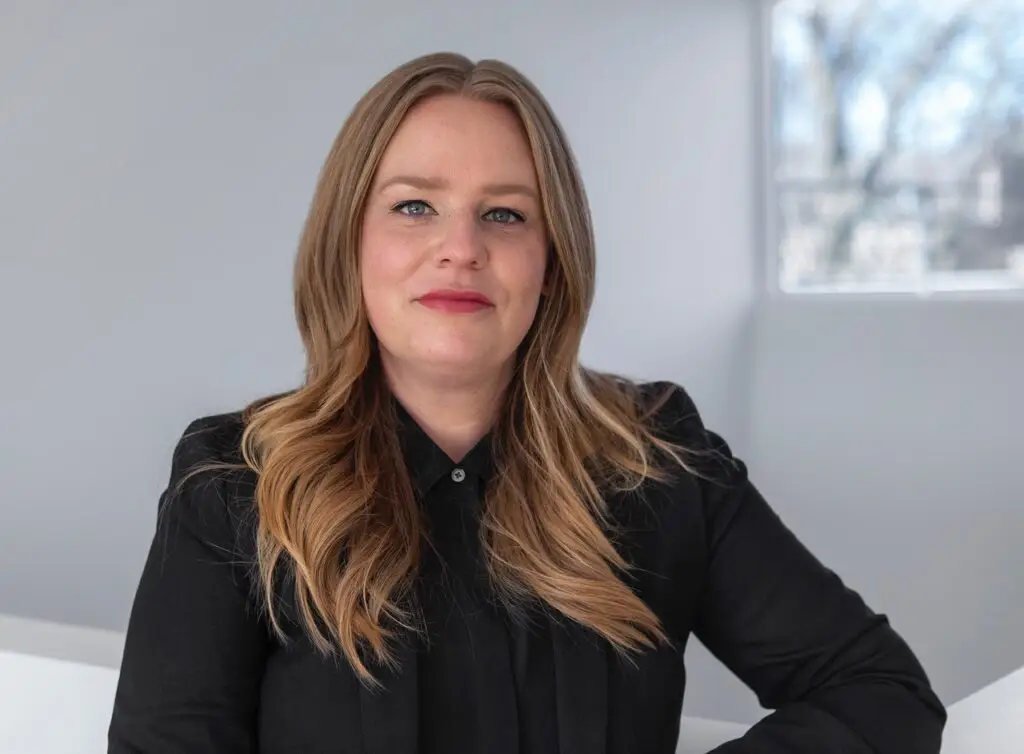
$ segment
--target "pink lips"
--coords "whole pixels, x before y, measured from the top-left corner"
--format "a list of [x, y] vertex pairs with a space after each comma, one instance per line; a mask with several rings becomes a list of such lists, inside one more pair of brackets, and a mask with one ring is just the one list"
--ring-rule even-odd
[[486, 296], [476, 291], [466, 290], [439, 289], [430, 292], [418, 299], [419, 304], [437, 311], [452, 313], [473, 313], [493, 306], [493, 302]]

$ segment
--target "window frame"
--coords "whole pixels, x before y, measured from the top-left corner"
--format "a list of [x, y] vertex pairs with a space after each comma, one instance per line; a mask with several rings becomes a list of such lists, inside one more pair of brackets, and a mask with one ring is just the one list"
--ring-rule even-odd
[[869, 288], [842, 290], [784, 290], [780, 282], [780, 237], [778, 223], [778, 199], [775, 178], [776, 159], [773, 98], [774, 83], [772, 59], [773, 43], [773, 12], [776, 5], [787, 0], [753, 0], [757, 5], [754, 41], [755, 49], [754, 61], [758, 68], [754, 75], [756, 136], [755, 145], [755, 180], [761, 194], [755, 202], [757, 216], [754, 220], [755, 244], [758, 250], [755, 271], [760, 282], [760, 292], [767, 300], [856, 302], [907, 301], [971, 301], [1024, 303], [1024, 284], [1017, 288], [988, 290], [977, 288], [958, 290], [937, 290], [926, 288], [919, 290], [873, 290]]

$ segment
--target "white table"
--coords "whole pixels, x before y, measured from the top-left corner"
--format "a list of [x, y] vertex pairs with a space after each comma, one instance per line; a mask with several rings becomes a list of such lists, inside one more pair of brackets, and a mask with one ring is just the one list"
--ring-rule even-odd
[[1024, 667], [950, 706], [942, 753], [947, 754], [1018, 754], [1024, 750]]
[[103, 754], [106, 750], [106, 737], [117, 680], [117, 671], [113, 669], [4, 651], [0, 651], [0, 751], [4, 754]]

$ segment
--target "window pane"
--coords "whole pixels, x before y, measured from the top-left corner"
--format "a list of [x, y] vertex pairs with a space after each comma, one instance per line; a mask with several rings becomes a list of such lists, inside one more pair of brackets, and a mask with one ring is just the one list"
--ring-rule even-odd
[[775, 4], [772, 16], [772, 120], [774, 156], [774, 187], [780, 287], [787, 291], [893, 290], [898, 291], [1024, 289], [1024, 0], [783, 0]]

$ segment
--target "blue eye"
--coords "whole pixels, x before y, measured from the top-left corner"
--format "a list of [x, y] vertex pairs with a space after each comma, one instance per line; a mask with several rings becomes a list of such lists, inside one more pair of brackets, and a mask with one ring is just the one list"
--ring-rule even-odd
[[507, 208], [495, 208], [486, 213], [484, 217], [492, 220], [500, 224], [510, 225], [524, 222], [525, 218], [522, 214], [514, 210]]
[[393, 207], [391, 211], [411, 217], [423, 217], [434, 212], [427, 203], [421, 200], [410, 200], [401, 202]]

